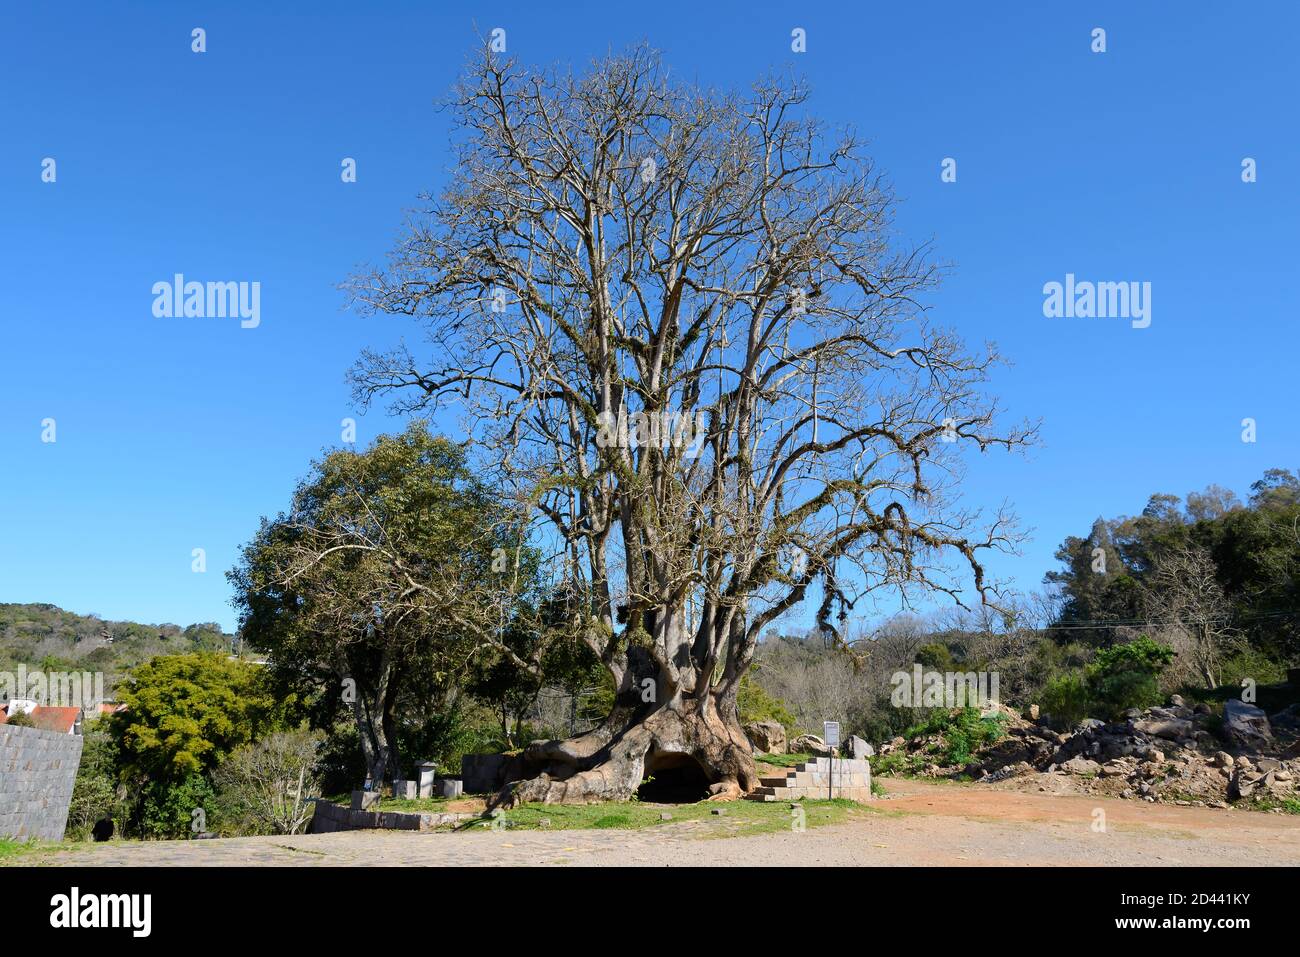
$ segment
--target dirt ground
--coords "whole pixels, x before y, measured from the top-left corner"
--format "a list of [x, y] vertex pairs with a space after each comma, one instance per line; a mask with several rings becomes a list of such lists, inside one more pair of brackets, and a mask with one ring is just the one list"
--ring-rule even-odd
[[996, 866], [1161, 865], [1300, 866], [1300, 816], [1172, 806], [1085, 796], [1003, 790], [980, 786], [890, 779], [883, 782], [888, 794], [846, 823], [814, 829], [725, 838], [726, 818], [674, 823], [637, 831], [608, 830], [501, 832], [474, 829], [456, 833], [348, 832], [290, 837], [258, 837], [208, 841], [112, 843], [22, 858], [24, 864], [103, 866], [273, 865], [342, 866], [389, 865], [489, 866], [500, 865], [675, 866], [791, 865], [796, 866]]

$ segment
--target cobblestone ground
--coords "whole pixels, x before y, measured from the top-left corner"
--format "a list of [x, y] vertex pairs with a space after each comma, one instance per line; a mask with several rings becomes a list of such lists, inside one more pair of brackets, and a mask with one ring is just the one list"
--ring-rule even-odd
[[[117, 842], [23, 857], [22, 864], [183, 866], [550, 865], [625, 866], [719, 865], [1058, 865], [1175, 865], [1300, 866], [1300, 818], [1289, 815], [1165, 806], [1087, 797], [1019, 793], [917, 782], [889, 782], [890, 795], [851, 822], [804, 831], [728, 838], [726, 818], [668, 824], [641, 830], [495, 832], [484, 829], [425, 834], [377, 831], [181, 842]], [[1105, 812], [1106, 830], [1094, 830], [1097, 808]]]

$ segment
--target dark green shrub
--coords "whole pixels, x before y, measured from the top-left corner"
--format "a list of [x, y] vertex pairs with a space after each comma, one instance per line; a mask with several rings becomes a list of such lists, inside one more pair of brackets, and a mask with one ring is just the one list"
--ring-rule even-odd
[[1148, 707], [1158, 704], [1163, 700], [1158, 685], [1159, 674], [1173, 661], [1174, 651], [1144, 635], [1132, 642], [1113, 646], [1098, 652], [1094, 661], [1088, 670], [1088, 682], [1092, 697], [1107, 717], [1113, 717], [1127, 709]]
[[1090, 695], [1084, 675], [1078, 673], [1067, 673], [1058, 676], [1049, 681], [1042, 693], [1042, 709], [1057, 725], [1073, 725], [1087, 716], [1091, 705]]

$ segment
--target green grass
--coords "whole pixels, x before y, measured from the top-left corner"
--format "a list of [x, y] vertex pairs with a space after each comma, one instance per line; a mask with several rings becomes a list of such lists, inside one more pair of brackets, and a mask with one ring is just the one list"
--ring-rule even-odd
[[376, 809], [384, 811], [395, 811], [412, 813], [441, 812], [445, 811], [451, 799], [440, 797], [409, 799], [396, 798], [388, 797], [380, 800]]
[[0, 864], [10, 864], [18, 862], [18, 859], [42, 851], [58, 849], [61, 845], [35, 840], [21, 841], [8, 838], [0, 838]]
[[[819, 799], [796, 802], [760, 802], [743, 800], [676, 805], [662, 805], [637, 802], [619, 802], [589, 805], [528, 804], [503, 812], [502, 817], [508, 830], [579, 830], [600, 829], [637, 830], [692, 821], [706, 821], [716, 826], [700, 837], [725, 837], [790, 830], [795, 819], [790, 803], [797, 803], [804, 813], [804, 822], [807, 828], [842, 822], [862, 808], [858, 803], [844, 799]], [[474, 822], [471, 826], [476, 828], [491, 826], [486, 822]], [[673, 815], [670, 821], [661, 820], [660, 815], [665, 812]], [[722, 815], [714, 815], [714, 810], [722, 810]]]
[[1281, 809], [1284, 813], [1300, 815], [1300, 798], [1290, 798], [1281, 800], [1269, 798], [1260, 798], [1247, 805], [1248, 809], [1262, 811], [1270, 811], [1274, 809]]
[[759, 756], [755, 756], [756, 763], [769, 765], [780, 768], [792, 768], [801, 763], [812, 761], [814, 756], [810, 754], [766, 754]]
[[891, 776], [906, 777], [919, 773], [926, 765], [932, 762], [932, 758], [923, 752], [910, 753], [900, 749], [888, 754], [873, 756], [870, 761], [874, 781], [875, 776], [887, 777]]

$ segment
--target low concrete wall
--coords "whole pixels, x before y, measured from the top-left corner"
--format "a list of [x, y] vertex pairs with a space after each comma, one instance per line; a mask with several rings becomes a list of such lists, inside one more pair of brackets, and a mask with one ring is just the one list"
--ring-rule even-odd
[[82, 736], [4, 724], [0, 726], [0, 836], [23, 840], [32, 838], [53, 841], [62, 840], [83, 744]]
[[320, 800], [316, 802], [309, 833], [321, 833], [365, 829], [381, 829], [424, 831], [479, 818], [479, 814], [469, 813], [435, 812], [405, 812], [353, 810], [330, 801]]
[[461, 763], [461, 779], [463, 783], [463, 792], [467, 794], [495, 794], [507, 783], [526, 776], [527, 770], [521, 754], [508, 755], [504, 754], [476, 754], [463, 756]]

